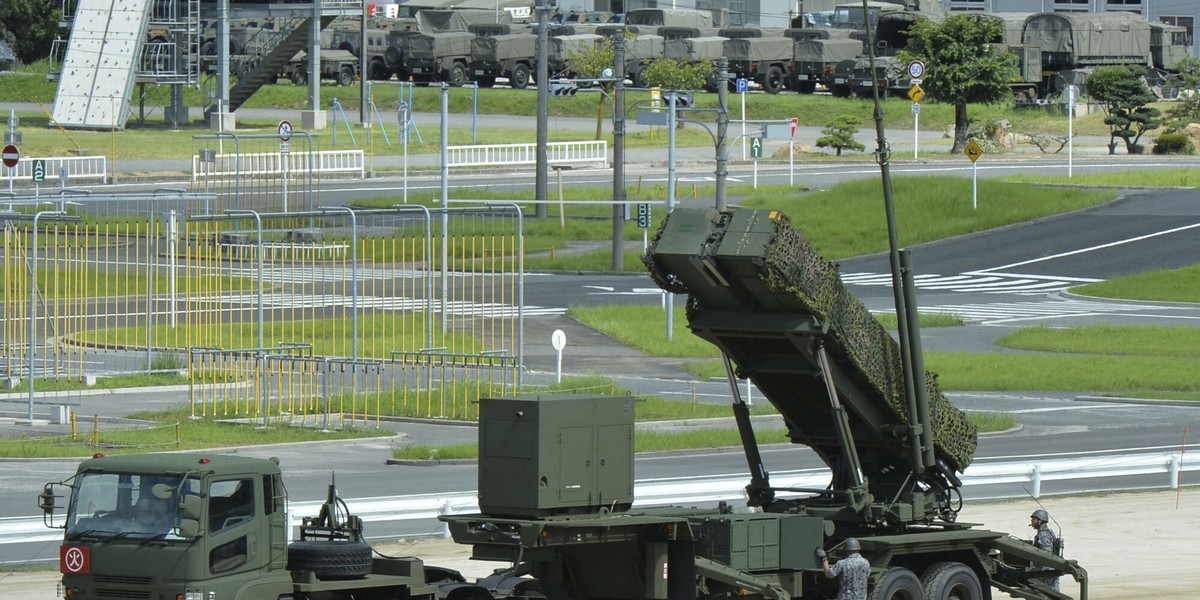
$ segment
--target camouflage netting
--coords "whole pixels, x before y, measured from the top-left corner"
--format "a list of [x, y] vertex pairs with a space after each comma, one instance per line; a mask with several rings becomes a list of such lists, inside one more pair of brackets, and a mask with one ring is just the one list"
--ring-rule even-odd
[[[801, 232], [791, 226], [788, 218], [781, 216], [772, 220], [776, 230], [760, 256], [754, 258], [759, 280], [774, 293], [790, 296], [806, 311], [822, 322], [827, 323], [834, 339], [825, 345], [833, 360], [843, 365], [853, 365], [864, 385], [876, 392], [893, 415], [907, 424], [908, 409], [903, 380], [903, 370], [899, 346], [892, 336], [875, 319], [868, 309], [843, 284], [835, 266], [821, 257], [806, 241]], [[936, 453], [950, 466], [960, 472], [971, 463], [977, 443], [977, 428], [966, 419], [965, 415], [948, 401], [940, 390], [935, 373], [927, 372], [925, 378]], [[667, 291], [687, 293], [686, 285], [674, 275], [662, 272], [647, 256], [646, 261], [656, 282]], [[714, 246], [696, 249], [698, 254], [708, 254]], [[665, 227], [657, 233], [655, 247], [663, 233]], [[739, 247], [739, 251], [752, 252], [752, 248]], [[689, 303], [689, 317], [695, 306]]]

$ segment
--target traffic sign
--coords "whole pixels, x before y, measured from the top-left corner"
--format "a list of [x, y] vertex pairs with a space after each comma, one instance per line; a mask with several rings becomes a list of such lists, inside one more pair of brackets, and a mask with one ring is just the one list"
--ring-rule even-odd
[[924, 98], [925, 94], [924, 90], [918, 84], [914, 84], [913, 86], [908, 89], [907, 95], [910, 100], [914, 102], [920, 102]]
[[411, 119], [411, 115], [410, 108], [407, 102], [401, 100], [397, 115], [402, 131], [407, 131], [410, 125]]
[[638, 227], [645, 228], [650, 228], [652, 225], [652, 212], [651, 205], [647, 203], [639, 203], [637, 206], [637, 221]]
[[750, 139], [751, 156], [754, 158], [761, 158], [763, 155], [763, 139], [759, 137], [755, 137]]
[[912, 105], [911, 110], [913, 115], [918, 115], [920, 112], [920, 104], [915, 102]]
[[292, 126], [290, 122], [285, 119], [278, 124], [278, 135], [282, 143], [283, 142], [288, 142], [292, 134]]
[[744, 93], [748, 91], [748, 80], [744, 78], [740, 78], [736, 80], [736, 93]]
[[4, 147], [2, 155], [3, 157], [3, 164], [9, 168], [15, 168], [19, 162], [20, 156], [19, 149], [15, 146], [10, 144]]
[[41, 182], [46, 180], [46, 164], [45, 160], [34, 160], [32, 164], [32, 180], [35, 182]]
[[925, 64], [919, 60], [913, 60], [908, 66], [908, 72], [911, 79], [922, 79], [926, 70]]
[[552, 334], [551, 338], [552, 346], [556, 351], [562, 351], [566, 345], [566, 334], [560, 329], [556, 329]]
[[794, 138], [798, 123], [798, 117], [793, 117], [789, 119], [790, 135], [793, 140]]
[[979, 144], [973, 139], [968, 142], [964, 152], [970, 159], [974, 163], [982, 155], [983, 151]]
[[280, 150], [281, 154], [286, 154], [290, 153], [290, 143], [287, 141], [280, 141]]

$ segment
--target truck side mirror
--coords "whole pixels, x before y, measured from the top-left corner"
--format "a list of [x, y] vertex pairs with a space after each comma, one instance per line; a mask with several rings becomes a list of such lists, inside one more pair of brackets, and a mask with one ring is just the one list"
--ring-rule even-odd
[[46, 516], [52, 516], [56, 507], [55, 496], [52, 488], [52, 484], [48, 484], [44, 487], [44, 491], [39, 496], [38, 504]]
[[199, 521], [201, 514], [201, 498], [196, 495], [190, 494], [184, 496], [179, 505], [179, 509], [182, 519], [188, 520]]
[[184, 518], [179, 522], [178, 530], [180, 537], [189, 538], [195, 538], [199, 532], [199, 521], [196, 519], [190, 519]]

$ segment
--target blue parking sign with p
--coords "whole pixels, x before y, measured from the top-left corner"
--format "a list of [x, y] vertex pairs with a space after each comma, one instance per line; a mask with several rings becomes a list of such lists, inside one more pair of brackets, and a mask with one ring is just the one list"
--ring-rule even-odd
[[744, 78], [740, 78], [736, 80], [736, 93], [744, 93], [748, 91], [748, 80]]

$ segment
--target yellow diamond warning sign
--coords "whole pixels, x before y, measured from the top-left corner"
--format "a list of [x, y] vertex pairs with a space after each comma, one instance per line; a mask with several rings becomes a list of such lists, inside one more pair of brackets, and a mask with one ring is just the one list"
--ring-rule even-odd
[[913, 102], [918, 103], [922, 100], [925, 95], [924, 90], [917, 84], [913, 84], [909, 89], [907, 93], [908, 98]]
[[982, 155], [983, 151], [982, 149], [976, 141], [972, 139], [968, 143], [964, 151], [964, 152], [970, 159], [974, 163]]

